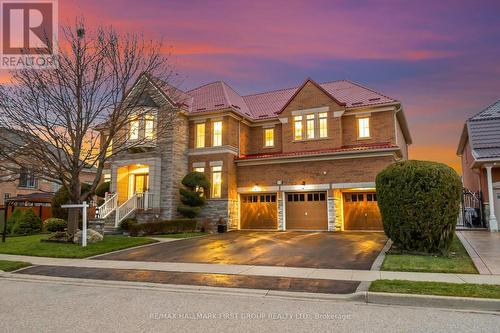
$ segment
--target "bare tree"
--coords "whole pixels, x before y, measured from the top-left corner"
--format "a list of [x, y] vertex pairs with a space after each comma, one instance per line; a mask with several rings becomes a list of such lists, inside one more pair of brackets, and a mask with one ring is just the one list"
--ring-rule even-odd
[[[20, 169], [26, 167], [26, 160], [37, 177], [57, 181], [69, 192], [71, 203], [80, 203], [91, 195], [99, 183], [105, 162], [124, 151], [143, 146], [157, 137], [169, 127], [181, 102], [177, 91], [172, 84], [175, 74], [166, 56], [162, 54], [163, 42], [145, 41], [142, 35], [118, 32], [110, 27], [99, 27], [94, 30], [87, 29], [83, 19], [78, 19], [74, 26], [62, 27], [62, 39], [57, 57], [58, 67], [53, 69], [24, 69], [11, 71], [12, 83], [0, 88], [0, 123], [11, 135], [0, 136], [0, 158], [4, 159], [4, 173], [18, 174]], [[148, 111], [141, 107], [141, 100], [150, 93], [151, 87], [161, 90], [171, 102], [169, 112], [163, 108], [161, 114], [157, 115], [154, 127], [155, 137], [140, 137], [130, 140], [126, 137], [137, 123], [130, 125], [133, 119], [144, 117]], [[93, 168], [97, 171], [89, 190], [81, 194], [80, 174], [84, 168]], [[75, 233], [78, 223], [77, 216], [70, 212], [68, 230], [70, 234]]]

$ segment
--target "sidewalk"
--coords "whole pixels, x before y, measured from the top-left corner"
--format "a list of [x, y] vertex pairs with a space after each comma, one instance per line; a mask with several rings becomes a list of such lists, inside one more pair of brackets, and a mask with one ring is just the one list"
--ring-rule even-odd
[[484, 274], [488, 275], [495, 274], [500, 274], [500, 233], [494, 233], [487, 231], [470, 231], [457, 231], [457, 234], [477, 268], [480, 274]]
[[0, 254], [0, 260], [26, 261], [36, 265], [65, 266], [95, 268], [122, 269], [149, 270], [156, 271], [225, 274], [278, 277], [302, 278], [368, 282], [380, 279], [392, 279], [416, 281], [426, 281], [458, 283], [495, 284], [500, 284], [500, 275], [456, 274], [436, 273], [393, 272], [385, 271], [351, 270], [285, 267], [267, 266], [234, 265], [160, 262], [123, 261], [103, 260], [73, 259], [53, 258]]

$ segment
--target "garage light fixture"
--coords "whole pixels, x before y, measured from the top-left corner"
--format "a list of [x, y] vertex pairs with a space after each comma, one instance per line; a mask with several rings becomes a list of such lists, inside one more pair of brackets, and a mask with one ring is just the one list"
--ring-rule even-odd
[[261, 188], [257, 185], [259, 184], [255, 184], [252, 189], [253, 192], [260, 192], [261, 190]]
[[304, 181], [302, 181], [302, 190], [305, 190], [306, 184], [306, 182]]

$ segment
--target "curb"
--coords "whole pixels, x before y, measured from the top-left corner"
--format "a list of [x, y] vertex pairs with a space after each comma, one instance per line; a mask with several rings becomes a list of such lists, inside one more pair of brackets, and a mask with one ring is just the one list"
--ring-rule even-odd
[[118, 281], [101, 281], [97, 284], [95, 279], [86, 279], [42, 276], [36, 275], [25, 275], [21, 276], [7, 272], [0, 272], [0, 278], [13, 281], [47, 283], [58, 283], [82, 286], [112, 288], [134, 289], [164, 292], [187, 293], [196, 294], [231, 295], [235, 296], [290, 299], [317, 301], [347, 301], [371, 304], [398, 306], [436, 308], [458, 310], [468, 310], [500, 313], [500, 300], [494, 299], [425, 295], [372, 292], [357, 292], [350, 294], [335, 294], [281, 291], [273, 290], [259, 289], [232, 288], [189, 285], [161, 284], [157, 283]]

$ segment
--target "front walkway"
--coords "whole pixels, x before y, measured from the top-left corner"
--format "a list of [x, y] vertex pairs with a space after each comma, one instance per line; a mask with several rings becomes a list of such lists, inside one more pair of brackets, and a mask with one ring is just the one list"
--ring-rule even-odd
[[457, 234], [464, 245], [471, 258], [478, 269], [480, 274], [500, 274], [500, 233], [496, 232], [482, 231], [457, 231]]
[[319, 279], [347, 281], [373, 281], [379, 279], [391, 279], [417, 281], [428, 281], [458, 283], [500, 284], [500, 275], [457, 274], [439, 273], [427, 273], [380, 271], [362, 270], [330, 269], [287, 267], [244, 265], [211, 264], [189, 263], [157, 262], [101, 260], [52, 258], [15, 255], [0, 254], [0, 260], [26, 261], [36, 265], [117, 269], [142, 270], [150, 271], [225, 274], [252, 276], [285, 277], [294, 278]]

